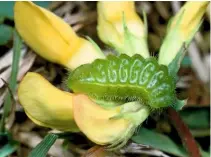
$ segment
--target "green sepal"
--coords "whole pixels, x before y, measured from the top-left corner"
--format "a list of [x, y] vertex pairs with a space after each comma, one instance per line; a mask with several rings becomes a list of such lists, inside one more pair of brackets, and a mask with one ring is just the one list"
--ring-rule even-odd
[[138, 101], [133, 101], [135, 102], [130, 102], [126, 103], [121, 106], [121, 110], [119, 114], [114, 116], [109, 119], [113, 120], [116, 119], [120, 119], [126, 117], [129, 113], [133, 113], [137, 112], [140, 107], [140, 105]]
[[97, 52], [103, 56], [103, 58], [105, 58], [105, 54], [103, 52], [94, 40], [93, 40], [88, 36], [86, 36], [87, 39], [93, 46], [97, 51]]
[[145, 27], [144, 31], [145, 36], [143, 37], [139, 37], [135, 35], [132, 34], [129, 30], [127, 26], [124, 14], [123, 12], [123, 20], [124, 38], [124, 43], [122, 48], [121, 48], [117, 50], [121, 52], [119, 53], [124, 53], [130, 56], [137, 54], [140, 54], [142, 57], [147, 58], [150, 56], [147, 44], [147, 25], [146, 14], [144, 14], [144, 19]]
[[187, 103], [187, 99], [183, 100], [176, 99], [176, 100], [175, 104], [172, 105], [172, 109], [173, 108], [177, 111], [181, 110]]
[[182, 61], [184, 57], [186, 52], [187, 52], [187, 49], [192, 39], [199, 28], [201, 24], [201, 23], [195, 28], [197, 29], [194, 29], [192, 34], [190, 38], [187, 42], [183, 43], [183, 44], [179, 51], [175, 57], [168, 65], [168, 69], [171, 76], [177, 80], [177, 72], [178, 72]]
[[170, 18], [167, 24], [167, 29], [166, 27], [167, 33], [166, 31], [167, 35], [170, 29], [171, 23], [172, 25], [173, 18], [174, 17]]
[[148, 117], [150, 113], [150, 108], [149, 110], [148, 106], [140, 104], [139, 102], [135, 101], [136, 102], [131, 102], [123, 104], [121, 107], [121, 109], [120, 114], [117, 115], [110, 118], [110, 120], [121, 119], [123, 119], [122, 118], [127, 120], [131, 123], [130, 124], [128, 127], [119, 138], [112, 142], [113, 143], [105, 148], [111, 151], [116, 150], [120, 148], [125, 145], [130, 138], [131, 138], [134, 133], [139, 127]]
[[149, 116], [150, 112], [150, 110], [148, 106], [146, 105], [140, 104], [140, 102], [136, 101], [132, 102], [130, 102], [126, 103], [121, 106], [121, 110], [120, 113], [110, 118], [111, 120], [115, 119], [119, 119], [123, 118], [128, 120], [131, 121], [134, 126], [137, 127]]
[[169, 73], [172, 77], [172, 79], [173, 77], [176, 83], [177, 77], [177, 72], [178, 72], [182, 61], [185, 55], [186, 51], [187, 51], [186, 46], [184, 43], [183, 45], [173, 60], [169, 63], [168, 68]]
[[[179, 35], [179, 25], [181, 24], [182, 18], [184, 14], [184, 11], [183, 11], [176, 22], [176, 23], [174, 27], [175, 28], [171, 28], [171, 27], [174, 17], [170, 19], [167, 25], [167, 30], [166, 35], [162, 44], [159, 51], [158, 62], [161, 64], [169, 65], [172, 61], [172, 55], [173, 55], [174, 59], [176, 57], [177, 53], [175, 55], [175, 49], [179, 49], [179, 53], [181, 49], [181, 48], [184, 43]], [[171, 60], [170, 62], [168, 61], [168, 64], [166, 64], [166, 60]], [[174, 53], [172, 54], [172, 50]]]
[[147, 41], [148, 35], [148, 27], [147, 16], [145, 11], [143, 11], [142, 13], [143, 15], [144, 23], [145, 33], [145, 37]]

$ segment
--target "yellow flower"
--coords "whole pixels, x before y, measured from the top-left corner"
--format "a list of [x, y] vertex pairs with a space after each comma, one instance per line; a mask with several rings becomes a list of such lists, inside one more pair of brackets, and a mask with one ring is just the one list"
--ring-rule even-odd
[[52, 85], [45, 79], [40, 75], [36, 73], [30, 72], [23, 78], [23, 79], [20, 84], [18, 90], [18, 97], [20, 102], [29, 118], [35, 123], [42, 126], [53, 128], [64, 131], [71, 131], [73, 132], [80, 131], [75, 123], [73, 116], [73, 103], [72, 105], [73, 94], [59, 90]]
[[[169, 29], [173, 29], [175, 28], [178, 20], [179, 20], [180, 16], [182, 16], [181, 22], [178, 27], [179, 27], [180, 31], [181, 31], [182, 39], [185, 41], [190, 39], [191, 35], [193, 32], [201, 22], [203, 16], [206, 11], [206, 9], [209, 3], [209, 1], [199, 2], [189, 1], [183, 6], [174, 18], [171, 25]], [[181, 15], [182, 14], [184, 15]]]
[[36, 5], [31, 2], [26, 1], [24, 2], [15, 2], [14, 13], [15, 27], [20, 35], [29, 46], [37, 53], [44, 58], [52, 62], [60, 64], [71, 69], [73, 69], [82, 64], [90, 62], [98, 58], [104, 58], [104, 55], [95, 48], [92, 43], [84, 39], [77, 36], [70, 26], [61, 19], [49, 11]]
[[[127, 53], [128, 55], [132, 55], [136, 53], [137, 53], [141, 54], [144, 58], [149, 57], [149, 54], [147, 44], [147, 36], [146, 29], [142, 21], [139, 17], [135, 10], [134, 2], [130, 1], [130, 2], [125, 1], [123, 2], [114, 2], [100, 1], [102, 2], [98, 2], [98, 24], [97, 28], [98, 30], [98, 34], [101, 40], [107, 44], [114, 47], [115, 48], [120, 52], [118, 53]], [[127, 35], [124, 29], [123, 16], [124, 15], [125, 22], [129, 32]], [[130, 40], [130, 43], [128, 43], [128, 40]], [[128, 45], [131, 44], [133, 45]]]
[[[105, 109], [98, 105], [92, 101], [85, 95], [80, 94], [73, 96], [73, 111], [75, 120], [78, 126], [83, 133], [92, 141], [100, 145], [110, 145], [110, 149], [114, 149], [121, 146], [125, 145], [128, 140], [133, 134], [136, 129], [149, 115], [149, 109], [146, 105], [142, 105], [136, 102], [132, 102], [124, 104], [120, 106], [109, 109]], [[137, 112], [136, 110], [137, 107]]]
[[[133, 134], [136, 129], [148, 117], [151, 112], [149, 106], [136, 102], [129, 102], [118, 106], [107, 104], [111, 107], [104, 108], [98, 104], [99, 100], [92, 100], [87, 96], [80, 94], [77, 95], [62, 91], [56, 88], [41, 76], [35, 73], [28, 73], [22, 80], [18, 89], [18, 97], [20, 102], [29, 118], [38, 125], [57, 129], [63, 131], [69, 131], [74, 132], [81, 131], [92, 141], [100, 145], [106, 145], [108, 149], [115, 149], [123, 146]], [[93, 43], [77, 36], [73, 30], [64, 22], [60, 18], [48, 11], [29, 2], [16, 2], [15, 7], [15, 24], [19, 33], [29, 46], [40, 55], [48, 60], [65, 66], [73, 70], [80, 65], [91, 62], [96, 59], [106, 57], [95, 46]], [[147, 45], [147, 36], [146, 27], [138, 16], [135, 11], [134, 2], [98, 2], [98, 33], [101, 39], [106, 43], [116, 48], [119, 53], [125, 53], [129, 55], [140, 54], [145, 58], [149, 57]], [[167, 65], [174, 59], [184, 43], [188, 45], [192, 39], [200, 24], [203, 15], [209, 2], [187, 2], [184, 6], [170, 23], [167, 36], [161, 48], [159, 58], [159, 63]], [[178, 68], [177, 63], [172, 66]], [[184, 101], [178, 101], [179, 105]]]
[[32, 121], [38, 125], [51, 128], [57, 129], [62, 131], [79, 132], [79, 128], [90, 140], [100, 145], [111, 145], [110, 149], [114, 149], [119, 146], [123, 146], [133, 134], [135, 130], [149, 115], [149, 109], [146, 105], [142, 105], [137, 102], [132, 102], [124, 104], [120, 106], [108, 109], [103, 108], [91, 100], [86, 96], [81, 94], [77, 95], [62, 91], [56, 88], [40, 75], [32, 72], [28, 72], [21, 82], [18, 89], [18, 97], [20, 102], [24, 109], [26, 114]]
[[176, 15], [170, 22], [168, 30], [167, 35], [160, 49], [159, 56], [159, 63], [161, 64], [168, 65], [175, 57], [179, 52], [179, 51], [185, 43], [186, 48], [189, 45], [200, 25], [202, 21], [202, 18], [204, 14], [209, 3], [208, 1], [204, 1], [198, 2], [189, 1], [184, 5]]
[[[18, 97], [20, 102], [29, 118], [38, 125], [57, 129], [63, 131], [69, 131], [74, 132], [81, 131], [92, 141], [101, 145], [109, 145], [110, 149], [118, 148], [124, 145], [132, 135], [136, 129], [150, 114], [150, 110], [148, 106], [137, 102], [131, 102], [123, 104], [119, 106], [112, 106], [109, 108], [104, 108], [86, 96], [81, 94], [76, 95], [62, 91], [56, 88], [41, 76], [35, 73], [28, 73], [22, 80], [18, 89]], [[16, 2], [15, 7], [15, 25], [19, 33], [28, 45], [40, 55], [50, 61], [61, 64], [71, 69], [74, 69], [83, 64], [91, 62], [96, 59], [106, 57], [95, 46], [93, 43], [77, 36], [73, 30], [64, 22], [60, 18], [48, 11], [31, 3], [32, 2]], [[134, 2], [98, 2], [98, 32], [101, 39], [106, 43], [113, 46], [121, 53], [127, 53], [128, 55], [139, 54], [146, 58], [149, 57], [147, 45], [147, 37], [146, 28], [141, 20], [135, 12]], [[201, 19], [209, 2], [187, 2], [186, 4], [173, 20], [169, 28], [167, 36], [160, 50], [159, 63], [168, 65], [175, 57], [184, 42], [188, 45], [193, 36], [200, 24]], [[125, 24], [123, 21], [123, 12], [124, 16]]]
[[[81, 130], [86, 134], [86, 136], [94, 142], [98, 144], [103, 145], [107, 144], [111, 141], [118, 135], [122, 133], [129, 125], [130, 124], [126, 121], [122, 119], [118, 120], [114, 120], [110, 122], [109, 123], [109, 118], [114, 116], [119, 113], [119, 108], [111, 109], [113, 110], [108, 110], [104, 109], [90, 100], [87, 96], [83, 95], [78, 95], [73, 98], [74, 102], [73, 101], [74, 107], [74, 115], [76, 122], [80, 129]], [[93, 113], [95, 114], [90, 114]]]

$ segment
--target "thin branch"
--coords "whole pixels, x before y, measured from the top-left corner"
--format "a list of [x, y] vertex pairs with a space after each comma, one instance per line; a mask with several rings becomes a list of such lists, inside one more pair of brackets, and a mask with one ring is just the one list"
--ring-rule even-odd
[[190, 157], [201, 157], [200, 152], [198, 146], [193, 137], [189, 129], [185, 123], [183, 121], [180, 116], [174, 109], [170, 108], [168, 108], [168, 115], [171, 122], [174, 126], [178, 133], [186, 149], [189, 154]]

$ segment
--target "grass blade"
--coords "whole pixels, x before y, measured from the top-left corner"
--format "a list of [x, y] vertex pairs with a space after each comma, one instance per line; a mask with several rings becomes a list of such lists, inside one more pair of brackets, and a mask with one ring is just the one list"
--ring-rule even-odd
[[0, 150], [0, 157], [6, 157], [13, 153], [15, 151], [16, 151], [19, 145], [19, 143], [14, 141], [10, 141], [9, 143], [3, 146]]
[[32, 151], [29, 155], [28, 157], [46, 157], [47, 154], [49, 150], [59, 136], [55, 134], [48, 134]]
[[9, 83], [9, 87], [12, 93], [8, 92], [5, 98], [4, 106], [3, 111], [4, 111], [2, 115], [0, 126], [0, 132], [4, 132], [5, 128], [4, 129], [5, 119], [8, 115], [11, 109], [12, 103], [12, 95], [10, 94], [14, 94], [14, 93], [16, 89], [17, 81], [17, 77], [19, 66], [20, 55], [21, 53], [22, 41], [20, 37], [16, 31], [15, 29], [14, 32], [14, 38], [13, 51], [13, 55], [12, 70], [10, 79]]

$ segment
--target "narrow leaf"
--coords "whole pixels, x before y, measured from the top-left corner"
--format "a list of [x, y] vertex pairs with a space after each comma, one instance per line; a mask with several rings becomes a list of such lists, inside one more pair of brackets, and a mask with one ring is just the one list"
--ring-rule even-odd
[[21, 53], [22, 41], [20, 37], [16, 31], [14, 29], [14, 38], [13, 51], [13, 55], [12, 70], [10, 79], [9, 83], [9, 87], [12, 93], [8, 92], [5, 99], [3, 111], [2, 117], [0, 125], [0, 132], [4, 132], [4, 123], [5, 119], [8, 115], [11, 109], [12, 101], [12, 95], [10, 94], [14, 94], [14, 93], [16, 89], [17, 81], [16, 83], [17, 77], [19, 66], [20, 55]]
[[52, 145], [54, 144], [56, 140], [59, 136], [55, 134], [48, 134], [32, 151], [29, 155], [28, 157], [46, 157], [47, 154]]
[[18, 142], [13, 141], [9, 141], [11, 142], [3, 146], [0, 150], [0, 157], [6, 157], [13, 153], [13, 152], [17, 150], [19, 144], [18, 143]]
[[187, 154], [185, 150], [180, 146], [179, 146], [167, 136], [164, 135], [148, 129], [142, 127], [137, 134], [132, 137], [132, 140], [137, 143], [140, 144], [148, 145], [152, 147], [168, 153], [178, 156], [183, 157], [187, 157]]

